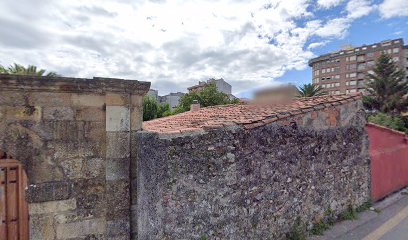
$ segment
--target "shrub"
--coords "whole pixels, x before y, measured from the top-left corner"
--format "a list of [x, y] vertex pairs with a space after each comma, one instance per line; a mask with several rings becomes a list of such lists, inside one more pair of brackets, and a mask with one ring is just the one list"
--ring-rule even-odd
[[377, 124], [386, 127], [396, 130], [404, 132], [408, 134], [408, 120], [400, 116], [394, 116], [385, 114], [385, 113], [380, 112], [369, 116], [368, 119], [369, 122]]

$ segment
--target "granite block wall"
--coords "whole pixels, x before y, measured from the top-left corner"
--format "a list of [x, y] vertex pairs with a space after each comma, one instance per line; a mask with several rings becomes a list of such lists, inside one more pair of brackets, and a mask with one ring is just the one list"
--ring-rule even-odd
[[370, 171], [367, 135], [364, 128], [365, 122], [361, 101], [353, 101], [321, 109], [261, 126], [246, 128], [235, 126], [182, 135], [162, 135], [151, 132], [139, 132], [132, 136], [137, 158], [132, 160], [137, 166], [137, 184], [132, 186], [132, 192], [137, 195], [137, 202], [131, 207], [138, 210], [132, 213], [138, 224], [133, 232], [137, 234], [138, 239], [282, 239], [299, 218], [310, 226], [314, 222], [324, 217], [325, 212], [330, 208], [336, 215], [347, 209], [349, 205], [358, 206], [370, 198]]
[[97, 78], [91, 79], [58, 78], [0, 75], [0, 150], [23, 164], [28, 178], [27, 200], [29, 204], [30, 226], [30, 239], [36, 240], [83, 239], [130, 239], [130, 183], [129, 179], [130, 169], [130, 138], [131, 132], [141, 128], [142, 116], [141, 98], [148, 90], [150, 84], [144, 82]]

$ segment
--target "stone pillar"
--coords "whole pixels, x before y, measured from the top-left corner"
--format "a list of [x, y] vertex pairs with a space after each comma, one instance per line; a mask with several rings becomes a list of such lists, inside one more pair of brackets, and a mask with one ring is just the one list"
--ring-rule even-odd
[[131, 126], [130, 115], [132, 103], [131, 103], [131, 94], [108, 93], [106, 95], [106, 139], [107, 144], [106, 151], [106, 188], [107, 214], [106, 218], [107, 222], [107, 239], [130, 239], [130, 189], [130, 130]]
[[136, 132], [142, 128], [143, 114], [143, 96], [137, 95], [132, 95], [131, 100], [132, 105], [131, 112], [131, 162], [130, 164], [131, 168], [130, 172], [131, 186], [131, 239], [136, 240], [137, 238], [137, 231], [138, 227], [137, 222], [137, 159], [136, 136]]

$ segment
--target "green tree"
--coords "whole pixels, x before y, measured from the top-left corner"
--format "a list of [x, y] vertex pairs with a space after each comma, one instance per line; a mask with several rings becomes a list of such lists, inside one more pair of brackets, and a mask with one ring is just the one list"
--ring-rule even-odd
[[47, 74], [46, 70], [42, 69], [38, 69], [37, 67], [32, 65], [27, 65], [29, 66], [25, 67], [22, 65], [14, 63], [15, 64], [8, 67], [7, 68], [1, 65], [0, 66], [0, 73], [5, 74], [24, 75], [39, 76], [56, 77], [60, 76], [57, 73], [53, 72], [48, 72]]
[[396, 65], [391, 56], [383, 54], [377, 59], [373, 72], [367, 75], [367, 83], [366, 88], [368, 95], [363, 97], [364, 104], [367, 108], [381, 111], [387, 113], [394, 112], [399, 113], [407, 108], [408, 104], [408, 100], [407, 96], [408, 92], [408, 83], [405, 79], [405, 72]]
[[170, 105], [167, 103], [163, 104], [158, 104], [157, 118], [159, 118], [169, 116], [173, 113], [171, 113]]
[[227, 94], [220, 92], [218, 92], [215, 84], [207, 84], [201, 91], [189, 93], [181, 97], [179, 103], [178, 107], [173, 111], [176, 113], [180, 113], [185, 112], [190, 110], [190, 107], [194, 100], [196, 100], [200, 103], [201, 107], [205, 107], [219, 105], [232, 104], [240, 102], [238, 99], [231, 100]]
[[299, 87], [298, 92], [301, 97], [306, 97], [321, 96], [326, 94], [327, 93], [323, 92], [323, 88], [320, 86], [319, 86], [312, 84], [304, 84], [303, 86]]
[[146, 121], [151, 120], [157, 118], [158, 110], [158, 104], [156, 100], [153, 97], [149, 96], [144, 96], [143, 101], [143, 121]]
[[144, 96], [143, 101], [143, 121], [146, 121], [167, 116], [170, 116], [172, 113], [170, 107], [171, 106], [167, 103], [163, 104], [160, 104], [157, 100], [150, 96]]

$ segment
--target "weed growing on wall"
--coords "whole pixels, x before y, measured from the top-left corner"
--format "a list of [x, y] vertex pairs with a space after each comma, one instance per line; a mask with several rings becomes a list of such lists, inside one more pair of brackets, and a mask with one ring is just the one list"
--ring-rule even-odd
[[286, 239], [289, 240], [306, 240], [307, 235], [306, 226], [301, 220], [300, 218], [297, 218], [294, 225], [293, 225], [291, 229], [286, 235]]
[[347, 210], [343, 212], [339, 215], [339, 221], [349, 220], [353, 220], [357, 219], [357, 214], [356, 209], [351, 205], [353, 204], [349, 204]]
[[326, 222], [323, 220], [321, 220], [319, 221], [313, 225], [312, 229], [310, 231], [311, 234], [316, 235], [323, 235], [323, 232], [329, 229], [330, 227], [330, 225]]

